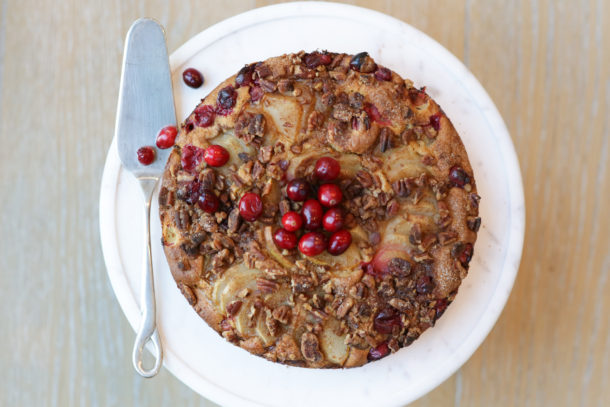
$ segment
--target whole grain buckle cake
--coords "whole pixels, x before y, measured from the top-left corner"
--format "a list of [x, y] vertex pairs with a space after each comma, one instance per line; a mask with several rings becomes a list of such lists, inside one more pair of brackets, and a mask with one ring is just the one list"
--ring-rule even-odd
[[376, 62], [365, 52], [353, 55], [324, 52], [298, 52], [247, 65], [212, 91], [182, 124], [164, 174], [159, 199], [165, 253], [179, 289], [201, 317], [224, 338], [250, 352], [276, 362], [305, 367], [354, 367], [376, 360], [411, 344], [443, 314], [466, 276], [480, 222], [476, 186], [465, 149], [450, 120], [426, 92]]

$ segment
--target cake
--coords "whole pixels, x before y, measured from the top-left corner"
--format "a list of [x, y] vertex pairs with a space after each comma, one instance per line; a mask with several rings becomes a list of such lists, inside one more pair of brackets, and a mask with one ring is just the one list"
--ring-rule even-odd
[[372, 59], [365, 51], [355, 55], [319, 51], [284, 55], [248, 65], [216, 87], [183, 122], [166, 165], [159, 196], [162, 242], [171, 273], [184, 297], [206, 323], [228, 341], [270, 361], [310, 368], [354, 367], [383, 358], [411, 343], [436, 322], [455, 297], [462, 280], [466, 277], [480, 223], [476, 185], [465, 148], [451, 121], [425, 91]]

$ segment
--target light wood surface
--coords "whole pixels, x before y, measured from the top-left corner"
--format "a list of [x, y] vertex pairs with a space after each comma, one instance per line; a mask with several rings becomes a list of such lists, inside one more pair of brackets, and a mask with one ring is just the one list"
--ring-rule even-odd
[[[134, 335], [118, 305], [107, 278], [100, 245], [97, 206], [102, 169], [113, 131], [124, 36], [131, 22], [141, 16], [154, 16], [166, 26], [170, 52], [209, 25], [243, 11], [274, 2], [245, 0], [227, 2], [193, 1], [66, 1], [0, 0], [0, 336], [1, 406], [214, 406], [164, 371], [152, 381], [139, 378], [131, 366], [130, 357]], [[453, 376], [413, 406], [603, 406], [610, 401], [610, 167], [610, 3], [604, 0], [578, 1], [473, 1], [367, 1], [350, 2], [388, 13], [430, 34], [465, 63], [488, 91], [505, 120], [514, 141], [522, 169], [527, 207], [527, 223], [523, 260], [512, 295], [495, 328], [473, 357]]]

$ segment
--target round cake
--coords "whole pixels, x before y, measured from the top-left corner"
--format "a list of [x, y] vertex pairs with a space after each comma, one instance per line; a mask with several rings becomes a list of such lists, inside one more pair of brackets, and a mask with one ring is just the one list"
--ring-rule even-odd
[[177, 286], [199, 315], [225, 339], [254, 354], [276, 362], [311, 368], [355, 367], [384, 357], [412, 343], [427, 329], [432, 327], [455, 297], [462, 280], [466, 277], [480, 223], [477, 190], [467, 153], [450, 120], [426, 92], [375, 61], [365, 52], [354, 55], [316, 51], [284, 55], [247, 65], [212, 91], [182, 124], [166, 166], [159, 196], [164, 251]]

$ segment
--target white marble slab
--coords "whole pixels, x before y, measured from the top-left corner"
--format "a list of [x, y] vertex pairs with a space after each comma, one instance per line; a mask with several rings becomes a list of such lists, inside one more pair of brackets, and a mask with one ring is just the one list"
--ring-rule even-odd
[[[493, 102], [471, 73], [450, 53], [433, 40], [403, 22], [373, 11], [345, 5], [309, 2], [284, 4], [250, 11], [219, 23], [194, 37], [171, 56], [177, 111], [180, 119], [185, 118], [202, 97], [245, 64], [288, 52], [319, 49], [353, 53], [366, 50], [379, 62], [426, 88], [448, 115], [462, 137], [470, 158], [482, 199], [480, 209], [482, 223], [469, 275], [463, 283], [456, 299], [434, 328], [427, 331], [413, 345], [375, 363], [349, 370], [315, 370], [283, 366], [254, 356], [226, 342], [200, 319], [177, 290], [162, 252], [159, 220], [153, 215], [152, 235], [158, 308], [158, 322], [165, 351], [165, 367], [197, 392], [218, 403], [229, 406], [305, 406], [320, 405], [347, 406], [388, 406], [403, 405], [425, 394], [455, 372], [473, 353], [493, 327], [509, 295], [520, 261], [524, 230], [524, 202], [520, 171], [510, 136]], [[114, 141], [107, 158], [100, 195], [100, 226], [104, 255], [110, 279], [121, 306], [132, 326], [139, 325], [139, 283], [144, 254], [142, 197], [134, 178], [121, 169]], [[194, 90], [182, 84], [181, 73], [185, 67], [197, 67], [207, 80], [202, 88]]]

